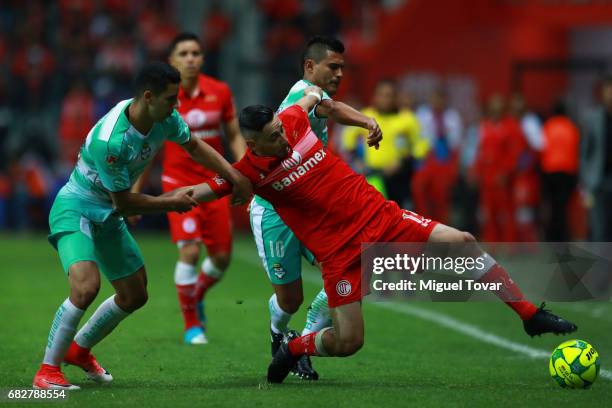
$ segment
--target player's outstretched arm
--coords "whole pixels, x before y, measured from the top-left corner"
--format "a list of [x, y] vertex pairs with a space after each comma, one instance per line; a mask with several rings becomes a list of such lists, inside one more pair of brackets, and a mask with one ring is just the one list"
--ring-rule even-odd
[[187, 188], [175, 194], [171, 195], [154, 196], [132, 192], [128, 190], [110, 193], [113, 203], [116, 212], [124, 216], [170, 212], [184, 212], [188, 211], [193, 207], [199, 204], [194, 197], [194, 188]]
[[232, 204], [242, 204], [247, 202], [253, 194], [253, 187], [250, 181], [228, 163], [216, 150], [206, 143], [197, 138], [192, 137], [189, 142], [181, 145], [191, 156], [195, 161], [212, 170], [218, 173], [233, 185], [233, 191]]
[[330, 99], [326, 99], [319, 104], [316, 109], [317, 116], [327, 117], [342, 125], [349, 126], [357, 126], [368, 130], [367, 142], [368, 146], [378, 148], [383, 137], [382, 132], [376, 120], [365, 115], [347, 104]]
[[201, 184], [184, 187], [181, 187], [165, 193], [160, 196], [163, 197], [170, 197], [182, 194], [191, 191], [193, 199], [194, 199], [199, 203], [204, 202], [208, 202], [213, 201], [220, 198], [211, 188], [208, 183], [201, 183]]

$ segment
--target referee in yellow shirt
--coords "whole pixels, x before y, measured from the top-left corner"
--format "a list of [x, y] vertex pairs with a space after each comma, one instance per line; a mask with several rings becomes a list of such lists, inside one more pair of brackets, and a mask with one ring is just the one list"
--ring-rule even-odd
[[424, 159], [429, 148], [427, 140], [421, 137], [418, 121], [413, 113], [408, 110], [398, 110], [397, 97], [397, 88], [394, 81], [386, 79], [378, 82], [376, 86], [373, 98], [373, 106], [362, 110], [363, 114], [373, 118], [378, 122], [384, 136], [379, 149], [362, 149], [363, 141], [367, 136], [367, 131], [356, 127], [347, 127], [343, 133], [343, 147], [352, 157], [353, 163], [357, 170], [365, 174], [370, 184], [376, 188], [387, 198], [397, 202], [400, 206], [404, 206], [410, 201], [410, 182], [415, 160]]

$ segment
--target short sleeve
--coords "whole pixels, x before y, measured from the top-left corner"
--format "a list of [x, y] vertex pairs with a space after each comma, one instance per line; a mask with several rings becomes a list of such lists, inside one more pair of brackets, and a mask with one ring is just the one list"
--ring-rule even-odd
[[190, 141], [190, 131], [188, 126], [177, 111], [175, 109], [170, 117], [166, 120], [168, 125], [166, 130], [167, 134], [166, 136], [168, 140], [180, 144], [184, 144]]
[[100, 182], [101, 181], [103, 188], [111, 192], [117, 192], [127, 190], [131, 188], [131, 184], [129, 172], [125, 159], [124, 144], [119, 145], [115, 147], [109, 144], [98, 143], [93, 150], [93, 157]]

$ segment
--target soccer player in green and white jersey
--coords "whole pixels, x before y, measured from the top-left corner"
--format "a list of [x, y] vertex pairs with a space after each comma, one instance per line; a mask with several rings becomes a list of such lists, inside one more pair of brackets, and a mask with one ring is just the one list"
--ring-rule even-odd
[[[61, 362], [78, 366], [84, 370], [89, 378], [99, 382], [109, 382], [113, 377], [97, 363], [90, 350], [105, 337], [127, 316], [144, 305], [147, 300], [146, 277], [143, 259], [137, 244], [129, 232], [122, 216], [137, 214], [174, 211], [185, 212], [198, 205], [190, 190], [171, 197], [157, 197], [129, 192], [130, 188], [167, 139], [178, 143], [198, 162], [235, 180], [240, 184], [234, 191], [234, 202], [245, 202], [252, 193], [251, 183], [239, 173], [212, 148], [198, 138], [191, 138], [188, 126], [174, 109], [176, 105], [180, 75], [177, 70], [164, 63], [153, 63], [140, 70], [135, 82], [135, 98], [120, 102], [93, 127], [81, 149], [78, 162], [69, 180], [56, 197], [50, 215], [50, 242], [57, 250], [64, 270], [69, 277], [70, 295], [60, 306], [52, 323], [42, 364], [34, 378], [33, 387], [43, 389], [76, 389], [80, 388], [67, 381], [60, 369]], [[115, 288], [115, 294], [103, 302], [77, 334], [77, 326], [87, 307], [93, 302], [100, 288], [100, 270]]]
[[[259, 196], [255, 196], [250, 206], [250, 220], [259, 255], [273, 287], [274, 292], [269, 301], [271, 326], [272, 356], [276, 352], [284, 336], [289, 332], [288, 322], [303, 302], [303, 294], [301, 274], [301, 257], [303, 256], [314, 265], [316, 261], [313, 256], [279, 217], [271, 204]], [[338, 39], [318, 36], [308, 40], [302, 58], [303, 78], [292, 87], [278, 109], [279, 112], [294, 104], [304, 96], [304, 90], [311, 85], [316, 85], [324, 91], [320, 103], [308, 113], [311, 128], [325, 146], [328, 142], [327, 118], [344, 125], [358, 126], [369, 130], [368, 145], [377, 147], [383, 136], [375, 120], [366, 116], [346, 104], [330, 99], [336, 92], [343, 76], [344, 58], [343, 59], [344, 45]], [[326, 295], [323, 288], [316, 296], [309, 307], [306, 324], [301, 335], [317, 331], [331, 324]], [[304, 356], [292, 372], [303, 379], [314, 380], [318, 379], [318, 374], [313, 370], [308, 356]]]

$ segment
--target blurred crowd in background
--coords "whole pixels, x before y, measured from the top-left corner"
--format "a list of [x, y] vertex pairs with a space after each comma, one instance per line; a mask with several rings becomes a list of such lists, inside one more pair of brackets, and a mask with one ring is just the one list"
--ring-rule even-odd
[[[351, 65], [351, 58], [358, 60], [387, 17], [406, 1], [398, 0], [309, 0], [211, 1], [199, 6], [187, 1], [59, 0], [55, 2], [5, 0], [0, 8], [0, 230], [47, 230], [47, 214], [56, 192], [65, 183], [81, 145], [93, 124], [120, 100], [130, 98], [132, 74], [146, 61], [166, 58], [167, 47], [174, 36], [185, 29], [199, 34], [205, 51], [205, 72], [231, 84], [238, 109], [253, 102], [277, 105], [299, 77], [300, 53], [305, 42], [312, 34], [338, 36], [347, 48], [346, 84], [338, 98], [376, 118], [386, 138], [379, 151], [363, 148], [364, 133], [355, 128], [343, 128], [330, 124], [333, 148], [387, 197], [416, 212], [473, 232], [489, 242], [577, 240], [612, 241], [612, 224], [605, 210], [612, 201], [612, 106], [612, 77], [602, 76], [591, 92], [598, 97], [587, 115], [568, 114], [568, 100], [560, 97], [549, 106], [533, 110], [521, 92], [492, 93], [475, 98], [478, 78], [458, 87], [471, 96], [470, 104], [457, 97], [457, 83], [451, 90], [442, 73], [424, 89], [418, 75], [379, 79], [365, 98], [358, 79], [364, 68]], [[166, 217], [159, 217], [148, 226], [162, 227]]]

